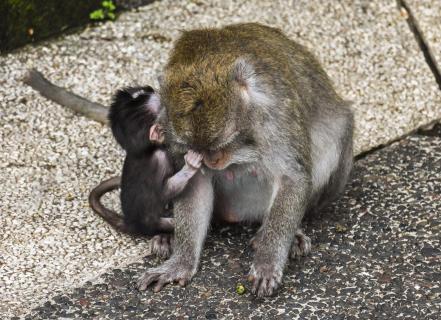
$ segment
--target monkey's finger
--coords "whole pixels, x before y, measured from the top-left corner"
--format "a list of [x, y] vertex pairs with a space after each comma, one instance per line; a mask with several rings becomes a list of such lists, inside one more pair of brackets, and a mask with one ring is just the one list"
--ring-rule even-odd
[[146, 274], [138, 280], [138, 289], [142, 291], [146, 290], [148, 286], [154, 282], [158, 279], [159, 275], [160, 274], [156, 273], [149, 274], [148, 273]]
[[179, 280], [179, 285], [182, 287], [186, 286], [188, 284], [189, 280], [185, 278], [183, 278]]
[[258, 293], [258, 291], [260, 287], [263, 280], [261, 277], [254, 277], [252, 284], [252, 293], [254, 294]]
[[197, 161], [198, 156], [196, 152], [195, 154], [194, 152], [190, 155], [192, 160], [193, 161]]
[[279, 285], [279, 283], [273, 278], [271, 278], [268, 282], [268, 286], [267, 295], [270, 296], [274, 294]]
[[164, 277], [159, 277], [158, 281], [153, 290], [156, 293], [160, 291], [161, 291], [161, 289], [167, 284], [171, 282]]
[[271, 292], [269, 285], [270, 279], [264, 278], [262, 280], [258, 289], [257, 295], [260, 297], [264, 297], [265, 296], [270, 295], [270, 290]]

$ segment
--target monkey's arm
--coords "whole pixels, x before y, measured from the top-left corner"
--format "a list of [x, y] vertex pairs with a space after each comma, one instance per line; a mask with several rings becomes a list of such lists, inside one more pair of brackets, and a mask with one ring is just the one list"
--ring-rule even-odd
[[39, 92], [45, 97], [55, 102], [96, 121], [103, 123], [107, 123], [108, 108], [107, 108], [100, 104], [91, 102], [77, 95], [72, 93], [61, 87], [55, 85], [48, 81], [41, 73], [34, 69], [30, 69], [22, 81], [27, 84]]
[[285, 175], [275, 180], [274, 190], [276, 195], [268, 216], [264, 220], [256, 245], [256, 250], [254, 259], [250, 271], [249, 278], [252, 282], [253, 286], [252, 291], [260, 297], [272, 295], [281, 283], [283, 272], [294, 237], [305, 211], [309, 192], [309, 180], [307, 174], [302, 172], [297, 172], [295, 176], [295, 183]]
[[183, 191], [189, 181], [199, 169], [201, 167], [202, 155], [196, 152], [189, 150], [184, 157], [185, 163], [184, 167], [177, 173], [166, 181], [163, 194], [162, 196], [164, 201], [170, 201]]
[[163, 194], [163, 200], [167, 202], [171, 200], [181, 193], [187, 185], [189, 181], [194, 175], [198, 170], [198, 169], [185, 164], [183, 168], [178, 172], [166, 181]]
[[143, 291], [151, 284], [156, 282], [154, 289], [157, 293], [165, 284], [177, 281], [182, 287], [189, 282], [196, 272], [198, 266], [200, 255], [211, 218], [213, 207], [213, 188], [211, 176], [205, 175], [198, 171], [180, 197], [174, 202], [175, 230], [175, 238], [173, 248], [173, 253], [169, 260], [157, 267], [149, 269], [138, 281], [138, 288]]

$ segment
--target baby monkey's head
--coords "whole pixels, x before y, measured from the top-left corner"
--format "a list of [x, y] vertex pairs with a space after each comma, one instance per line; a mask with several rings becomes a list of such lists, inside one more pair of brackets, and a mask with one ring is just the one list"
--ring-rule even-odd
[[164, 141], [164, 136], [161, 127], [155, 123], [160, 110], [160, 102], [158, 96], [149, 85], [144, 87], [128, 87], [117, 91], [113, 98], [108, 117], [113, 134], [118, 143], [129, 153], [139, 153], [144, 151], [154, 144], [162, 144]]

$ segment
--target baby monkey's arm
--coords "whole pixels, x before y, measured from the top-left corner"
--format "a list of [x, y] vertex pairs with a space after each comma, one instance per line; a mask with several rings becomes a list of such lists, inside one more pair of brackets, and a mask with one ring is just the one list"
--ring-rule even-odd
[[201, 167], [202, 159], [202, 155], [191, 150], [184, 156], [185, 164], [181, 170], [167, 180], [165, 184], [163, 198], [166, 202], [171, 200], [182, 192], [189, 181], [199, 169]]

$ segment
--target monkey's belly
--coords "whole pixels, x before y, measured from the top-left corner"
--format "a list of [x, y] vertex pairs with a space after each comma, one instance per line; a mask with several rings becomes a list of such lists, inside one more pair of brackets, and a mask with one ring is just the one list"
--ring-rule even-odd
[[233, 223], [244, 221], [261, 221], [270, 206], [272, 191], [272, 186], [270, 182], [262, 176], [264, 174], [252, 167], [248, 168], [242, 166], [237, 168], [224, 170], [215, 176], [215, 194], [214, 213], [216, 218], [226, 222]]

